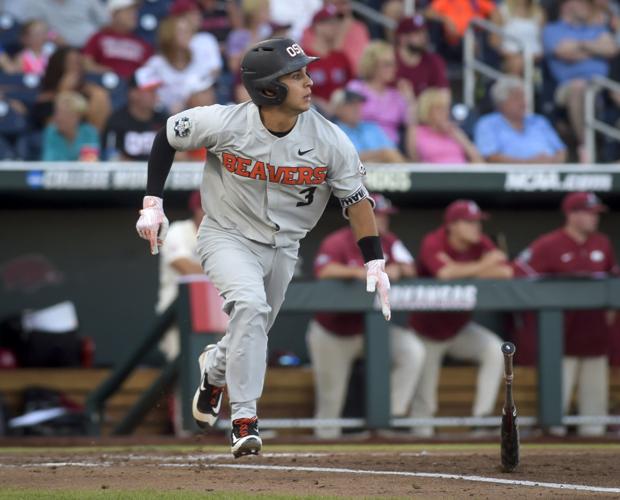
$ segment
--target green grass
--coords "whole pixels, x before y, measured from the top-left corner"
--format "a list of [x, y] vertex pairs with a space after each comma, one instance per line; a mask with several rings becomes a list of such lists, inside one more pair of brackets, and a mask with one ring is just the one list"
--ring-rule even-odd
[[[0, 491], [0, 499], [15, 500], [28, 500], [35, 499], [56, 500], [119, 499], [142, 500], [179, 499], [188, 500], [208, 498], [212, 499], [233, 500], [263, 499], [286, 500], [290, 499], [301, 500], [329, 500], [336, 499], [340, 500], [354, 497], [303, 495], [297, 496], [288, 494], [262, 493], [246, 493], [225, 491], [219, 492], [212, 491], [198, 492], [175, 491], [167, 492], [148, 490], [126, 491], [115, 490], [87, 491], [42, 491], [25, 489], [23, 490], [10, 490]], [[371, 500], [377, 497], [365, 497], [366, 500]], [[390, 497], [395, 500], [404, 497]], [[386, 500], [385, 496], [380, 499]]]
[[[411, 452], [461, 452], [492, 451], [498, 449], [499, 441], [495, 443], [443, 443], [421, 444], [414, 443], [402, 444], [392, 444], [388, 443], [376, 444], [354, 443], [326, 444], [299, 444], [289, 445], [265, 443], [264, 453], [352, 453]], [[101, 446], [94, 443], [93, 446], [65, 447], [0, 447], [0, 455], [21, 454], [35, 454], [48, 455], [86, 453], [225, 453], [229, 453], [230, 447], [223, 445], [171, 445]], [[611, 450], [620, 451], [620, 443], [521, 443], [521, 450], [547, 450], [552, 451], [575, 450]]]

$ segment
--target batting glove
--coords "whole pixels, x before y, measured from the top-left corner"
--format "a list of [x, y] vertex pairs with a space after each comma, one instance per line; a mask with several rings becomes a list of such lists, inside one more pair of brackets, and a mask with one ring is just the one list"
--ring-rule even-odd
[[158, 248], [163, 245], [169, 225], [169, 222], [163, 211], [163, 199], [153, 196], [145, 196], [143, 199], [143, 209], [139, 211], [140, 215], [136, 227], [139, 236], [144, 239], [149, 240], [151, 253], [153, 255], [158, 254]]
[[382, 312], [386, 320], [389, 321], [391, 317], [391, 312], [389, 300], [389, 294], [390, 284], [388, 276], [385, 271], [385, 259], [378, 259], [376, 260], [371, 260], [365, 264], [367, 271], [367, 292], [373, 292], [377, 291], [380, 300]]

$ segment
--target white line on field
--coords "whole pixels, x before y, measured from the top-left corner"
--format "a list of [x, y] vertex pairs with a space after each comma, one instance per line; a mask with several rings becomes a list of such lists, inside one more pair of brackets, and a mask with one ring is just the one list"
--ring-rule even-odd
[[[418, 472], [394, 471], [382, 471], [355, 469], [318, 467], [263, 465], [235, 464], [210, 464], [209, 467], [237, 469], [272, 470], [310, 472], [320, 472], [345, 473], [361, 475], [380, 475], [448, 479], [462, 480], [476, 482], [525, 486], [555, 489], [610, 493], [620, 493], [620, 488], [604, 487], [563, 483], [554, 483], [486, 477], [482, 476], [470, 476], [454, 474]], [[159, 464], [159, 466], [176, 467], [190, 467], [190, 464], [176, 464]]]
[[[362, 475], [378, 475], [461, 480], [465, 481], [555, 489], [607, 493], [620, 493], [620, 488], [614, 487], [603, 487], [564, 483], [555, 483], [487, 477], [483, 476], [424, 472], [386, 471], [340, 468], [300, 466], [295, 466], [236, 464], [209, 464], [209, 467], [237, 469], [268, 470], [331, 473], [340, 473]], [[116, 464], [107, 461], [97, 462], [74, 462], [51, 462], [18, 464], [0, 464], [0, 468], [45, 468], [68, 467], [110, 467]], [[188, 468], [197, 466], [196, 461], [192, 463], [166, 463], [152, 464], [153, 467]], [[264, 457], [269, 456], [280, 457], [284, 455], [291, 456], [301, 456], [307, 454], [286, 454], [275, 453], [271, 454], [263, 454]], [[179, 457], [156, 457], [160, 459], [175, 460]], [[154, 457], [138, 456], [141, 458], [153, 460]], [[211, 456], [206, 454], [203, 459]], [[227, 453], [224, 458], [230, 458]]]

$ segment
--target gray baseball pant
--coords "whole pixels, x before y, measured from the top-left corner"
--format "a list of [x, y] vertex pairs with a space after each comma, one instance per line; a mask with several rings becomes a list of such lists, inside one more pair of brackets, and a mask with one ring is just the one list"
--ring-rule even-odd
[[232, 412], [231, 419], [250, 418], [256, 415], [256, 403], [262, 393], [267, 361], [267, 335], [282, 305], [288, 285], [293, 275], [298, 254], [299, 244], [276, 248], [250, 240], [234, 229], [225, 229], [206, 217], [198, 230], [198, 250], [204, 271], [224, 299], [224, 310], [230, 317], [228, 328], [224, 336], [207, 355], [206, 368], [209, 384], [227, 387]]

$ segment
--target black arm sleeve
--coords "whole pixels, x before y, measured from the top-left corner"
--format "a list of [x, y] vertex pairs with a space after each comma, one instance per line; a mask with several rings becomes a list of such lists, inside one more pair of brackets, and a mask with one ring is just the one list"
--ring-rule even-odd
[[148, 161], [148, 172], [146, 194], [150, 196], [156, 196], [162, 198], [164, 186], [172, 165], [176, 151], [169, 143], [166, 133], [166, 128], [164, 127], [159, 130], [154, 139], [150, 154]]
[[360, 249], [362, 253], [365, 263], [366, 263], [372, 260], [384, 259], [384, 256], [379, 236], [367, 236], [362, 238], [357, 242]]

